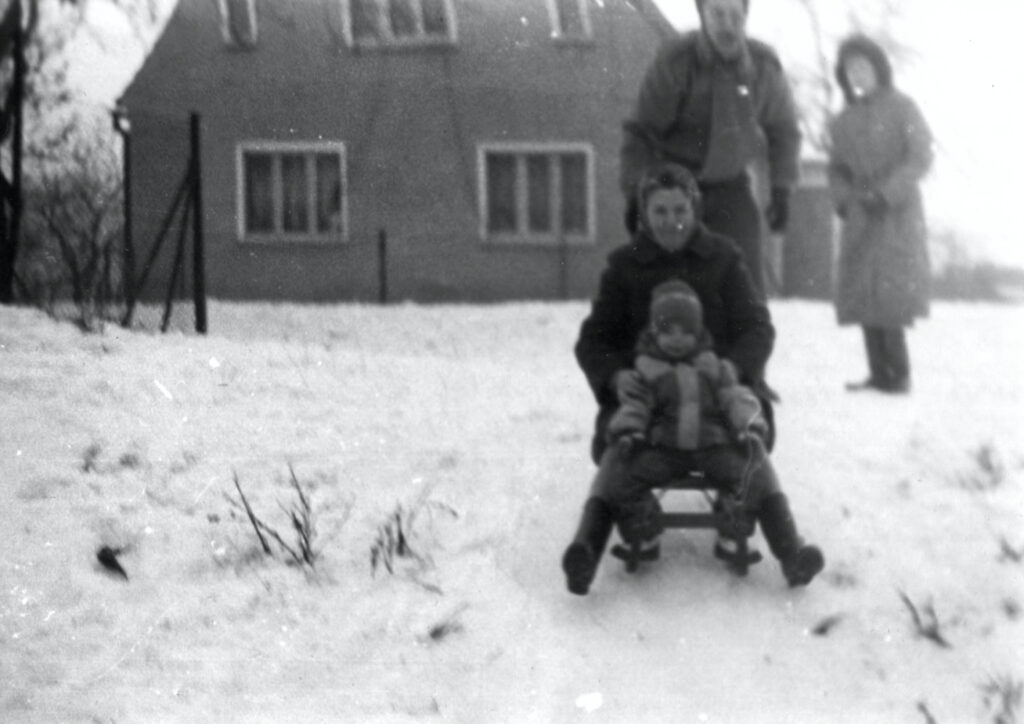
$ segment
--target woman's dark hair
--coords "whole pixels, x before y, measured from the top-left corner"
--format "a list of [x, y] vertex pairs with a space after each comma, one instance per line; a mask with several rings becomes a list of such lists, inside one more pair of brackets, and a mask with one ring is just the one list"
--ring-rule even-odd
[[655, 191], [665, 189], [680, 189], [689, 200], [693, 208], [696, 218], [700, 219], [702, 210], [702, 197], [697, 181], [691, 172], [683, 166], [667, 162], [662, 162], [648, 169], [638, 183], [636, 197], [640, 218], [645, 220], [647, 200]]
[[847, 102], [852, 102], [856, 99], [845, 73], [845, 64], [852, 57], [862, 57], [868, 61], [874, 69], [879, 88], [888, 89], [893, 86], [893, 76], [892, 67], [887, 55], [881, 45], [864, 34], [856, 34], [847, 38], [840, 44], [835, 69], [835, 76]]

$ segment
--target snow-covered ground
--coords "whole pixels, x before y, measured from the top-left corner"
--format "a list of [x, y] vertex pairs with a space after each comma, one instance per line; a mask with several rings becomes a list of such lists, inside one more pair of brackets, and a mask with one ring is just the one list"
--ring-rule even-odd
[[[593, 470], [587, 454], [594, 404], [570, 353], [585, 303], [473, 306], [321, 306], [212, 304], [208, 337], [118, 329], [88, 335], [29, 309], [0, 308], [0, 502], [4, 531], [0, 576], [0, 722], [348, 722], [429, 719], [462, 722], [989, 722], [1024, 711], [1024, 392], [1024, 306], [941, 304], [910, 335], [916, 385], [910, 397], [847, 394], [842, 383], [865, 374], [858, 330], [836, 328], [828, 304], [782, 300], [771, 304], [779, 335], [769, 377], [784, 399], [777, 409], [780, 440], [773, 457], [804, 534], [826, 551], [827, 569], [807, 589], [789, 590], [771, 559], [736, 579], [712, 557], [709, 532], [668, 533], [662, 562], [635, 576], [606, 559], [589, 597], [568, 595], [559, 566]], [[312, 501], [320, 556], [313, 571], [262, 556], [253, 529], [236, 504], [235, 475], [255, 513], [291, 544], [295, 538], [284, 510], [296, 503], [289, 466]], [[371, 567], [398, 515], [412, 553]], [[123, 546], [127, 582], [105, 573], [94, 557], [100, 545]], [[702, 498], [666, 499], [668, 506], [699, 507]]]

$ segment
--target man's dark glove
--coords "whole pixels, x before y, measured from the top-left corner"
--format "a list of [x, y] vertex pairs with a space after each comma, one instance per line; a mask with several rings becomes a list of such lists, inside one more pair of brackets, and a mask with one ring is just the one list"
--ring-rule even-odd
[[789, 188], [779, 186], [771, 188], [771, 200], [765, 212], [766, 217], [769, 228], [773, 233], [780, 233], [785, 230], [788, 221], [789, 211]]

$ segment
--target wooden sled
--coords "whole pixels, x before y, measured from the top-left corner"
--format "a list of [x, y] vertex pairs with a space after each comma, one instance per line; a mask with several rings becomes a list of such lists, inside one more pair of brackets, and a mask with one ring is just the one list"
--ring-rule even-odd
[[[711, 510], [702, 512], [686, 511], [662, 511], [659, 515], [662, 526], [665, 530], [676, 529], [715, 529], [720, 538], [734, 546], [733, 551], [716, 544], [714, 555], [724, 562], [730, 571], [739, 576], [746, 576], [750, 566], [763, 560], [760, 552], [750, 548], [749, 541], [755, 530], [755, 522], [742, 508], [741, 502], [730, 494], [722, 493], [719, 485], [706, 477], [702, 471], [694, 471], [655, 490], [655, 494], [672, 490], [695, 490], [704, 492], [711, 505]], [[626, 570], [631, 573], [638, 570], [640, 563], [655, 560], [659, 554], [658, 550], [644, 550], [640, 543], [613, 545], [610, 554], [624, 561]]]

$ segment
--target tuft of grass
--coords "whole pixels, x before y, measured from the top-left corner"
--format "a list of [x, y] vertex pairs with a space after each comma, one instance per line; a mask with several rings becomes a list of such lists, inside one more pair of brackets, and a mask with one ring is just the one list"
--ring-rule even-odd
[[118, 460], [118, 465], [123, 468], [128, 469], [136, 469], [142, 466], [142, 459], [138, 453], [129, 451], [122, 454]]
[[411, 515], [400, 505], [388, 515], [384, 522], [378, 525], [377, 534], [370, 550], [371, 574], [375, 575], [378, 567], [383, 566], [389, 574], [394, 574], [394, 560], [399, 557], [420, 559], [419, 555], [409, 545], [407, 532], [412, 528]]
[[1000, 554], [998, 558], [998, 562], [1008, 562], [1020, 564], [1024, 560], [1024, 547], [1019, 548], [1012, 546], [1005, 536], [1001, 536], [999, 540], [1000, 548]]
[[984, 705], [988, 713], [993, 716], [992, 724], [1018, 724], [1018, 716], [1024, 696], [1024, 682], [1008, 674], [997, 676], [991, 676], [987, 682], [979, 686], [982, 693]]
[[81, 467], [82, 472], [88, 473], [97, 471], [99, 459], [102, 453], [102, 446], [98, 443], [91, 443], [83, 452], [83, 459]]
[[429, 489], [409, 505], [399, 503], [378, 527], [376, 537], [370, 549], [371, 575], [375, 576], [378, 569], [383, 568], [390, 574], [394, 575], [396, 559], [404, 558], [416, 561], [422, 564], [427, 560], [425, 556], [413, 548], [410, 541], [414, 535], [414, 528], [420, 514], [424, 512], [431, 514], [436, 510], [457, 518], [457, 512], [446, 504], [428, 499]]
[[279, 505], [287, 516], [294, 535], [294, 542], [290, 543], [273, 527], [264, 522], [253, 510], [241, 487], [237, 474], [234, 474], [234, 483], [238, 496], [238, 500], [226, 495], [227, 500], [236, 508], [243, 510], [265, 555], [275, 557], [275, 549], [284, 555], [290, 563], [314, 569], [321, 552], [317, 544], [318, 536], [317, 521], [309, 495], [303, 488], [291, 464], [289, 464], [290, 482], [295, 494], [295, 498], [290, 506]]
[[905, 592], [899, 589], [898, 593], [901, 599], [910, 612], [916, 633], [920, 636], [931, 641], [940, 647], [949, 649], [953, 646], [946, 640], [941, 631], [940, 626], [933, 604], [929, 601], [919, 607], [913, 602]]
[[969, 472], [961, 473], [958, 477], [961, 486], [969, 490], [978, 491], [993, 490], [1003, 484], [1006, 478], [1006, 467], [998, 450], [992, 444], [984, 443], [971, 452], [971, 458], [975, 465]]
[[297, 497], [297, 501], [289, 508], [281, 506], [288, 516], [295, 534], [297, 552], [285, 546], [295, 561], [313, 567], [319, 553], [314, 547], [314, 542], [317, 534], [316, 523], [308, 497], [303, 491], [292, 466], [289, 464], [290, 481]]
[[139, 452], [133, 451], [126, 451], [118, 457], [116, 463], [103, 460], [104, 451], [101, 443], [93, 441], [82, 453], [82, 462], [79, 469], [85, 473], [108, 474], [114, 474], [123, 469], [132, 470], [142, 467], [144, 462]]

